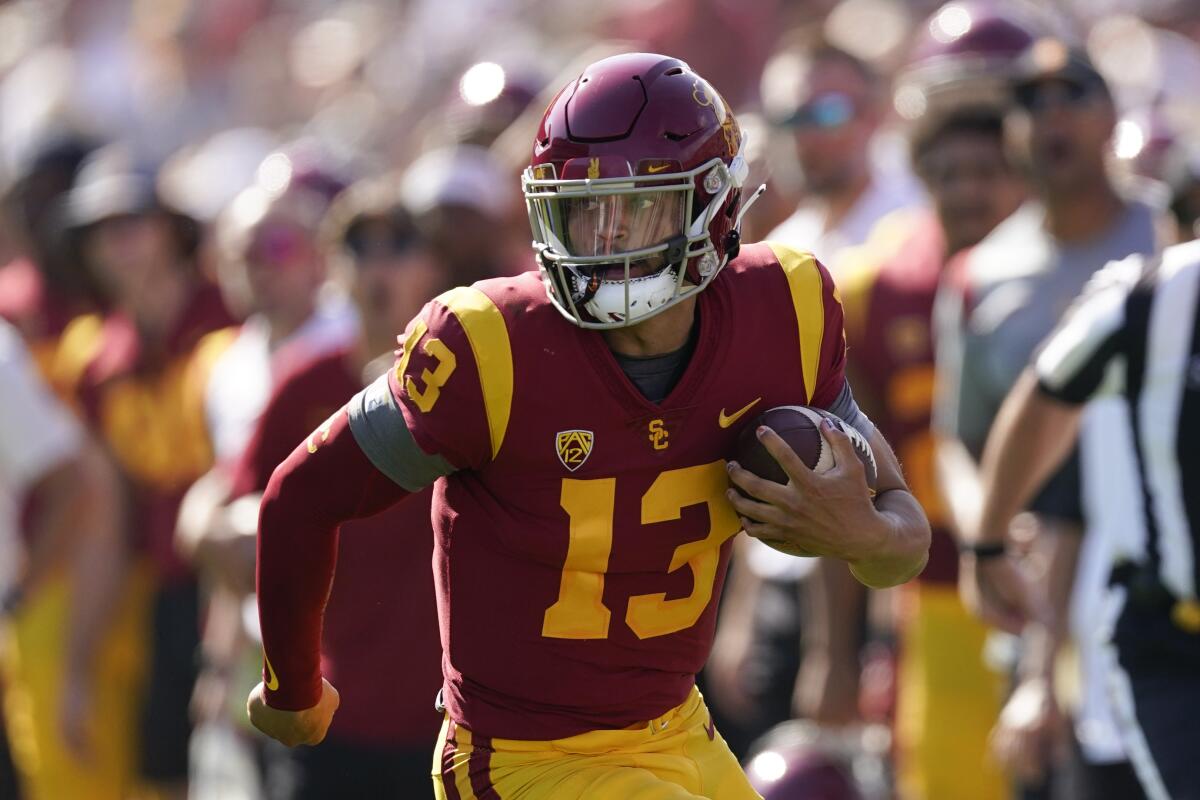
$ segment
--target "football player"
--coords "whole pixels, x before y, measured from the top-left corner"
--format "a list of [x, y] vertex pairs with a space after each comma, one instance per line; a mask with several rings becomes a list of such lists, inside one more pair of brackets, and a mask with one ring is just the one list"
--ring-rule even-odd
[[[437, 747], [434, 789], [438, 798], [527, 797], [753, 798], [757, 796], [713, 725], [693, 680], [708, 654], [731, 538], [741, 530], [846, 561], [859, 580], [876, 587], [901, 583], [919, 572], [928, 557], [929, 526], [886, 442], [857, 410], [844, 376], [842, 313], [830, 276], [811, 255], [773, 244], [739, 245], [745, 163], [741, 130], [721, 95], [683, 61], [652, 54], [625, 54], [594, 63], [560, 92], [543, 116], [523, 183], [540, 271], [451, 290], [429, 303], [403, 334], [396, 366], [331, 417], [276, 470], [263, 497], [259, 536], [258, 594], [265, 652], [264, 679], [249, 698], [250, 719], [263, 731], [289, 745], [320, 741], [338, 704], [338, 693], [320, 674], [321, 613], [333, 575], [339, 523], [381, 511], [433, 481], [434, 569], [443, 651], [445, 721]], [[791, 477], [787, 485], [764, 481], [727, 460], [742, 425], [766, 407], [799, 402], [828, 409], [867, 433], [881, 467], [874, 500], [847, 436], [825, 430], [839, 466], [817, 476], [769, 429], [757, 433]], [[754, 498], [738, 496], [730, 479]]]

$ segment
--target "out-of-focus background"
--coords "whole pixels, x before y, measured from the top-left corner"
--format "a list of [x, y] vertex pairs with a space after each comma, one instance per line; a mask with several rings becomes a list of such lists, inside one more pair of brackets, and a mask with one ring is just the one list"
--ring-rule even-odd
[[[1189, 0], [965, 0], [948, 4], [911, 0], [16, 0], [0, 3], [0, 318], [0, 416], [0, 693], [0, 799], [427, 797], [440, 661], [429, 571], [428, 504], [363, 526], [352, 553], [345, 543], [329, 614], [325, 670], [350, 691], [327, 743], [289, 753], [248, 729], [243, 707], [260, 665], [252, 590], [256, 501], [273, 466], [386, 363], [395, 337], [426, 300], [452, 286], [535, 268], [519, 181], [543, 108], [589, 61], [640, 49], [681, 57], [725, 95], [746, 131], [752, 183], [769, 187], [746, 221], [747, 242], [769, 236], [815, 252], [843, 287], [855, 395], [893, 442], [938, 531], [933, 564], [916, 584], [868, 596], [817, 565], [739, 542], [705, 689], [725, 736], [767, 798], [889, 798], [1092, 797], [1089, 780], [1138, 791], [1086, 654], [1067, 637], [1055, 659], [1060, 678], [1054, 714], [1002, 705], [1025, 685], [1019, 640], [971, 623], [955, 596], [954, 503], [946, 502], [933, 429], [976, 459], [1000, 397], [1086, 277], [1110, 259], [1194, 237], [1200, 210], [1200, 4]], [[1030, 569], [1059, 593], [1075, 639], [1087, 640], [1086, 605], [1103, 511], [1103, 485], [1085, 462], [1026, 523]], [[1009, 276], [1004, 268], [1080, 276], [1020, 334], [992, 335], [983, 358], [964, 357], [984, 326], [1038, 305], [1037, 296], [992, 291]], [[1053, 530], [1088, 528], [1075, 582], [1054, 578]]]

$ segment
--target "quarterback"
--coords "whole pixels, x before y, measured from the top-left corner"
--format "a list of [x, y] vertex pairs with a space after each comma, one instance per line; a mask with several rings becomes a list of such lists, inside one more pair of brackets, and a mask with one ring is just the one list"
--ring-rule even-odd
[[[395, 367], [327, 420], [276, 469], [263, 499], [258, 548], [258, 595], [265, 653], [263, 680], [248, 699], [253, 724], [288, 745], [320, 742], [338, 703], [338, 693], [319, 672], [322, 613], [334, 571], [338, 524], [378, 512], [433, 483], [434, 572], [443, 654], [443, 685], [397, 688], [437, 696], [446, 716], [432, 763], [437, 798], [757, 798], [713, 724], [693, 681], [709, 652], [732, 537], [742, 531], [843, 560], [860, 580], [874, 587], [898, 584], [920, 572], [928, 555], [929, 528], [886, 442], [857, 408], [845, 379], [842, 310], [829, 274], [810, 255], [773, 244], [740, 245], [746, 169], [739, 126], [718, 92], [680, 60], [652, 54], [626, 54], [594, 63], [560, 92], [542, 118], [523, 185], [540, 271], [454, 289], [432, 300], [402, 334]], [[768, 428], [757, 433], [792, 478], [787, 485], [764, 481], [727, 460], [742, 426], [767, 407], [798, 403], [827, 408], [867, 434], [880, 465], [874, 499], [846, 435], [827, 429], [839, 466], [817, 476]]]

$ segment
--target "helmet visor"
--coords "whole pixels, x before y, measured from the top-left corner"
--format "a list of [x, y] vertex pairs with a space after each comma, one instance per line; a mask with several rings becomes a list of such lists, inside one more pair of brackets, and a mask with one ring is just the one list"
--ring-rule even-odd
[[679, 192], [648, 191], [631, 194], [605, 195], [565, 198], [560, 199], [565, 235], [562, 239], [569, 255], [586, 257], [623, 254], [661, 244], [682, 233], [684, 224], [684, 194]]

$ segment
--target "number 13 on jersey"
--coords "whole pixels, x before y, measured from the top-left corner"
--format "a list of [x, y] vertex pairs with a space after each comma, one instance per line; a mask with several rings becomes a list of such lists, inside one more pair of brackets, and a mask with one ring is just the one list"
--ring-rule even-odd
[[[665, 592], [630, 597], [626, 606], [625, 623], [641, 639], [671, 634], [695, 625], [710, 602], [720, 559], [720, 546], [741, 529], [735, 512], [723, 495], [728, 486], [724, 461], [662, 472], [641, 498], [641, 525], [681, 519], [682, 508], [705, 503], [710, 521], [705, 537], [678, 545], [665, 572], [672, 573], [686, 565], [692, 570], [693, 588], [689, 596], [667, 600]], [[612, 545], [617, 478], [583, 480], [563, 479], [560, 503], [570, 519], [568, 551], [563, 569], [558, 600], [545, 611], [542, 633], [545, 637], [572, 639], [602, 639], [608, 636], [611, 612], [603, 602], [604, 584]]]

